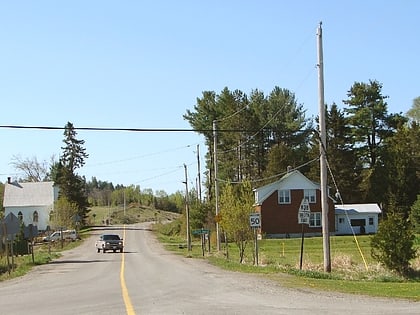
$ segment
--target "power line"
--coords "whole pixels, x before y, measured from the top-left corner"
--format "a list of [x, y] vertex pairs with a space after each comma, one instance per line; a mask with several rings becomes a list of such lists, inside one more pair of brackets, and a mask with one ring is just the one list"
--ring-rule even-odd
[[[176, 128], [124, 128], [102, 127], [74, 127], [75, 130], [86, 131], [106, 131], [129, 132], [212, 132], [212, 129], [198, 129]], [[50, 130], [65, 130], [65, 127], [47, 126], [33, 126], [11, 125], [0, 125], [0, 128], [7, 129], [27, 129]], [[217, 132], [245, 132], [254, 131], [256, 130], [236, 129], [221, 129]]]

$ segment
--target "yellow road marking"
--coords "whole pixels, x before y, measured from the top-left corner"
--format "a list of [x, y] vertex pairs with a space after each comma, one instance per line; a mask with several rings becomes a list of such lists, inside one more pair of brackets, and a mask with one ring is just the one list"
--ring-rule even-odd
[[[135, 313], [130, 297], [128, 293], [128, 289], [127, 289], [124, 276], [125, 262], [125, 254], [123, 250], [121, 263], [120, 280], [123, 298], [125, 304], [127, 315], [135, 315]], [[123, 239], [125, 240], [125, 234], [126, 230], [124, 225]]]

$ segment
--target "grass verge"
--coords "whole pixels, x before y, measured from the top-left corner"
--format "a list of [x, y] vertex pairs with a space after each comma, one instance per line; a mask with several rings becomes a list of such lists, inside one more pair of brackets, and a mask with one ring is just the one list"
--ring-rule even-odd
[[[259, 265], [255, 264], [254, 243], [248, 243], [243, 263], [239, 263], [239, 254], [235, 244], [223, 244], [220, 253], [213, 246], [209, 253], [207, 248], [203, 252], [200, 239], [193, 238], [192, 250], [188, 251], [184, 239], [176, 236], [170, 236], [159, 233], [158, 225], [155, 230], [157, 237], [166, 249], [183, 256], [199, 259], [205, 259], [214, 265], [226, 270], [258, 274], [273, 280], [287, 287], [303, 289], [313, 289], [379, 297], [406, 299], [420, 302], [420, 257], [413, 261], [414, 273], [410, 278], [404, 278], [384, 268], [373, 260], [370, 255], [370, 236], [364, 236], [358, 237], [359, 249], [355, 243], [354, 237], [331, 237], [331, 251], [332, 271], [328, 273], [323, 271], [323, 263], [322, 238], [305, 238], [302, 269], [300, 269], [300, 251], [301, 241], [297, 239], [271, 240], [259, 240]], [[164, 230], [169, 230], [167, 225]]]
[[[33, 258], [31, 254], [27, 255], [11, 257], [7, 257], [4, 252], [0, 252], [0, 281], [8, 280], [25, 275], [27, 273], [35, 266], [46, 264], [55, 259], [60, 257], [62, 251], [71, 249], [79, 245], [81, 241], [77, 240], [72, 242], [66, 241], [61, 244], [61, 242], [45, 243], [37, 243], [34, 247], [34, 253]], [[86, 237], [88, 230], [80, 232], [82, 239]]]

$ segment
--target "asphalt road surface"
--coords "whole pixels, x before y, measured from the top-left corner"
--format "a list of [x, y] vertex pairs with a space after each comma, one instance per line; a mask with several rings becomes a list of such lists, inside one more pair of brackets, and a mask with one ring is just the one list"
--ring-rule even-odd
[[[97, 230], [92, 237], [75, 249], [65, 252], [61, 258], [47, 265], [38, 266], [26, 276], [8, 281], [0, 282], [0, 314], [20, 315], [77, 314], [221, 314], [365, 314], [420, 314], [420, 303], [401, 300], [393, 300], [335, 293], [314, 291], [310, 289], [291, 289], [257, 276], [224, 271], [210, 265], [204, 261], [182, 257], [165, 251], [144, 224], [109, 230]], [[125, 238], [125, 253], [97, 253], [94, 247], [96, 236], [104, 232], [118, 233]]]

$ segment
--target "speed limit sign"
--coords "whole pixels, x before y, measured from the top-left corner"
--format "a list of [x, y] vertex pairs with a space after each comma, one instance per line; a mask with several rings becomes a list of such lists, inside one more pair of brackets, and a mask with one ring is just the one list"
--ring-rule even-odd
[[253, 228], [260, 228], [261, 226], [261, 224], [260, 213], [251, 213], [250, 216], [250, 227]]

